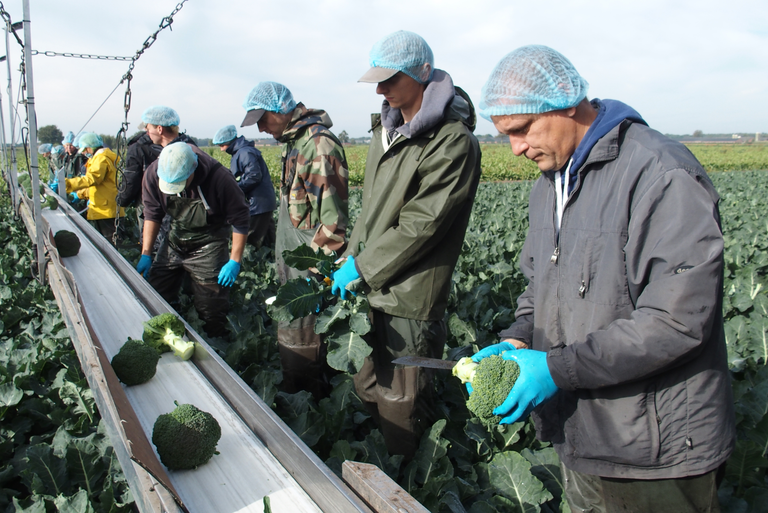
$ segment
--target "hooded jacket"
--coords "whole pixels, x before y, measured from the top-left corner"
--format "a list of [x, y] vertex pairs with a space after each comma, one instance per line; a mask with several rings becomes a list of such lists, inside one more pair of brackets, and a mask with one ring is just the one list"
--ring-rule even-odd
[[300, 102], [293, 112], [293, 117], [278, 140], [282, 144], [281, 197], [287, 197], [290, 221], [295, 228], [303, 230], [316, 230], [311, 245], [314, 249], [322, 249], [326, 253], [343, 251], [346, 246], [346, 230], [348, 222], [348, 166], [342, 144], [330, 130], [332, 122], [326, 111], [307, 108]]
[[124, 170], [117, 197], [117, 203], [121, 206], [126, 207], [141, 199], [141, 185], [145, 169], [153, 162], [157, 159], [163, 147], [153, 143], [150, 137], [147, 133], [141, 133], [134, 137], [128, 142], [128, 146], [126, 160], [126, 165]]
[[108, 148], [100, 148], [93, 156], [87, 160], [85, 175], [78, 177], [66, 179], [66, 193], [77, 191], [78, 197], [89, 200], [87, 215], [87, 220], [114, 219], [118, 213], [119, 217], [124, 217], [124, 209], [120, 206], [119, 211], [115, 200], [117, 192], [116, 179], [116, 167], [117, 155]]
[[576, 471], [605, 477], [639, 479], [664, 479], [699, 475], [719, 467], [734, 449], [734, 415], [723, 330], [722, 305], [723, 279], [723, 240], [718, 209], [719, 197], [702, 166], [685, 147], [644, 126], [636, 112], [619, 102], [592, 101], [600, 113], [574, 155], [576, 180], [562, 217], [559, 239], [555, 236], [555, 173], [546, 171], [534, 184], [529, 201], [529, 230], [520, 258], [521, 270], [530, 282], [518, 300], [515, 323], [499, 335], [524, 341], [535, 350], [548, 351], [547, 364], [559, 393], [532, 412], [539, 439], [552, 442], [563, 464]]
[[274, 211], [276, 207], [276, 197], [267, 166], [259, 150], [254, 147], [254, 143], [241, 136], [228, 144], [226, 152], [232, 156], [230, 169], [249, 203], [250, 216]]
[[399, 109], [392, 109], [385, 100], [381, 115], [372, 116], [372, 138], [367, 157], [362, 208], [351, 235], [348, 252], [354, 255], [358, 271], [370, 290], [367, 296], [371, 306], [393, 316], [425, 321], [442, 321], [446, 309], [452, 274], [461, 250], [481, 172], [479, 144], [473, 134], [476, 119], [473, 105], [464, 91], [454, 87], [449, 74], [436, 69], [424, 92], [421, 109], [408, 124], [404, 124]]

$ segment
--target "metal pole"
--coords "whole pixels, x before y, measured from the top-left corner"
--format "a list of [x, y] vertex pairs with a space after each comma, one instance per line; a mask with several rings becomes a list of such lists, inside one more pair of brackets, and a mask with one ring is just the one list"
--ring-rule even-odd
[[27, 87], [27, 110], [29, 129], [30, 173], [31, 177], [35, 224], [36, 228], [36, 236], [38, 271], [38, 279], [41, 283], [45, 283], [46, 264], [45, 259], [45, 247], [43, 237], [41, 207], [39, 188], [38, 158], [37, 147], [37, 128], [34, 104], [34, 91], [30, 18], [29, 0], [23, 0], [24, 49], [25, 71]]
[[11, 196], [14, 210], [18, 215], [18, 209], [20, 201], [18, 195], [17, 166], [16, 157], [15, 138], [14, 134], [15, 128], [14, 104], [12, 86], [12, 75], [10, 53], [10, 45], [9, 34], [12, 29], [10, 23], [6, 23], [5, 36], [6, 54], [6, 58], [8, 78], [8, 83], [7, 87], [10, 121], [10, 143], [9, 148], [11, 168], [10, 172]]

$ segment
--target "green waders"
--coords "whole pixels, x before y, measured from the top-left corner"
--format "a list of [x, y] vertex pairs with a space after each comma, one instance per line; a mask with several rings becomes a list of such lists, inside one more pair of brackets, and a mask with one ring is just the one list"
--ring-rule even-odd
[[[325, 375], [329, 369], [326, 362], [326, 350], [321, 337], [313, 331], [317, 316], [311, 315], [286, 323], [282, 322], [278, 324], [277, 336], [283, 374], [282, 389], [290, 394], [303, 390], [310, 391], [316, 397], [323, 397], [331, 390]], [[280, 206], [275, 245], [276, 262], [279, 280], [282, 285], [292, 279], [311, 276], [308, 271], [300, 271], [285, 264], [282, 255], [283, 251], [295, 249], [302, 244], [310, 245], [316, 230], [302, 230], [293, 226], [289, 216], [287, 194], [281, 194]]]
[[436, 358], [442, 358], [446, 334], [445, 321], [422, 321], [397, 317], [373, 309], [373, 331], [365, 338], [373, 350], [354, 379], [356, 391], [379, 424], [389, 453], [405, 455], [410, 460], [418, 448], [420, 437], [436, 418], [433, 408], [433, 370], [413, 366], [393, 365], [392, 359], [408, 355]]
[[226, 335], [227, 315], [229, 308], [229, 288], [218, 285], [218, 274], [229, 259], [228, 245], [232, 227], [224, 223], [210, 225], [207, 220], [207, 204], [198, 186], [201, 199], [196, 199], [173, 196], [168, 197], [167, 212], [171, 219], [170, 231], [158, 250], [157, 255], [150, 272], [149, 282], [165, 300], [171, 304], [177, 304], [179, 291], [186, 271], [191, 278], [194, 304], [199, 316], [205, 323], [204, 328], [207, 334], [212, 337]]

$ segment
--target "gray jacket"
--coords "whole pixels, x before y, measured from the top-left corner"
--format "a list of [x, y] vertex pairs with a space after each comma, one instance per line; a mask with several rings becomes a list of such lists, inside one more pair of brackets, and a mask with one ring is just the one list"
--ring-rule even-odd
[[718, 208], [719, 197], [705, 171], [686, 148], [643, 125], [625, 119], [597, 141], [578, 170], [578, 182], [564, 210], [558, 244], [555, 238], [555, 189], [553, 172], [543, 173], [532, 189], [529, 206], [530, 228], [521, 255], [521, 267], [530, 284], [519, 299], [515, 323], [500, 336], [521, 339], [537, 350], [548, 351], [548, 367], [560, 391], [553, 399], [537, 408], [533, 415], [539, 439], [552, 441], [564, 465], [579, 472], [607, 477], [639, 479], [675, 478], [705, 473], [721, 465], [731, 453], [735, 444], [734, 413], [722, 320], [723, 244]]

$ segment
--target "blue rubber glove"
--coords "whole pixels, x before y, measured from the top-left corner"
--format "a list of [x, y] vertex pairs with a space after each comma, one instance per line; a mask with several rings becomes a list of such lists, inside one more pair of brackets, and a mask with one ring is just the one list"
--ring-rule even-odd
[[240, 271], [240, 263], [230, 259], [222, 268], [219, 274], [218, 279], [218, 284], [227, 287], [229, 287], [233, 285]]
[[148, 277], [149, 271], [152, 264], [152, 260], [151, 256], [147, 255], [142, 255], [138, 263], [136, 268], [138, 272], [146, 278]]
[[360, 278], [360, 276], [355, 265], [355, 261], [353, 256], [349, 256], [341, 268], [332, 273], [333, 284], [332, 282], [332, 294], [339, 296], [344, 300], [349, 299], [351, 293], [352, 297], [357, 295], [353, 292], [349, 291], [345, 287], [351, 282]]
[[54, 181], [50, 183], [49, 186], [54, 193], [58, 194], [58, 181]]
[[69, 194], [69, 197], [70, 203], [76, 203], [80, 199], [77, 194], [78, 193], [73, 192]]
[[546, 352], [528, 349], [518, 349], [511, 351], [505, 351], [500, 355], [506, 360], [513, 360], [517, 362], [520, 368], [520, 374], [508, 396], [502, 404], [493, 411], [494, 415], [503, 417], [499, 424], [511, 424], [527, 417], [534, 408], [552, 398], [559, 389], [555, 384], [548, 369]]

